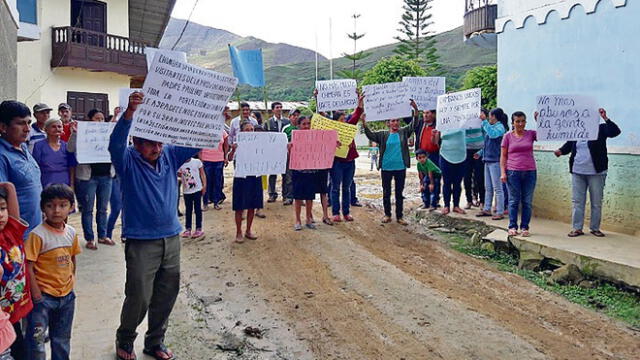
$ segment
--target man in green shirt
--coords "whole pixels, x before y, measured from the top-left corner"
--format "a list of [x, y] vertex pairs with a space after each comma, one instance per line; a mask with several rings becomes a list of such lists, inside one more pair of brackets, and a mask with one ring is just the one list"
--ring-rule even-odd
[[434, 174], [441, 174], [441, 170], [428, 158], [428, 154], [422, 149], [418, 149], [415, 153], [417, 160], [417, 168], [420, 181], [420, 187], [423, 204], [423, 208], [425, 209], [429, 208], [429, 211], [433, 211], [437, 208], [433, 207], [430, 208], [432, 192], [434, 192]]

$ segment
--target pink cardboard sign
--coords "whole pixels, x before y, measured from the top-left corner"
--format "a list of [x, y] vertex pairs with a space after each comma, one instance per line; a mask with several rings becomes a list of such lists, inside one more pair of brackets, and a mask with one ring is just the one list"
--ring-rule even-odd
[[292, 145], [290, 155], [290, 169], [295, 170], [304, 170], [327, 169], [332, 167], [337, 145], [338, 137], [337, 131], [333, 130], [295, 130], [292, 134]]

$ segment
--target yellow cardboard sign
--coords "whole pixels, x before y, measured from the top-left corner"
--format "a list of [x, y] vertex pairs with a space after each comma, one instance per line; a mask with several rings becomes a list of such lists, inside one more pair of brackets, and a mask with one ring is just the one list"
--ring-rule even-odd
[[346, 158], [348, 153], [350, 144], [352, 143], [356, 135], [358, 129], [357, 125], [354, 125], [342, 122], [331, 120], [318, 114], [314, 114], [311, 123], [311, 129], [318, 130], [335, 130], [338, 134], [338, 140], [342, 143], [340, 147], [336, 149], [335, 157]]

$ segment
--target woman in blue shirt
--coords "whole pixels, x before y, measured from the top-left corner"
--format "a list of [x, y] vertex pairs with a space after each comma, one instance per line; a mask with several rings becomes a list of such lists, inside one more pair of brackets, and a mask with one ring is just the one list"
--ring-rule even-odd
[[[415, 130], [416, 119], [414, 117], [410, 123], [404, 127], [400, 127], [400, 119], [393, 119], [386, 121], [390, 130], [383, 130], [374, 132], [369, 129], [363, 118], [362, 122], [365, 133], [369, 140], [378, 144], [380, 149], [378, 162], [381, 170], [381, 174], [383, 190], [383, 203], [385, 215], [382, 222], [388, 224], [391, 220], [391, 185], [392, 179], [395, 183], [396, 217], [398, 223], [402, 225], [408, 225], [403, 219], [403, 192], [405, 184], [406, 174], [406, 169], [410, 167], [410, 159], [408, 139]], [[412, 99], [411, 106], [413, 107], [415, 116], [419, 113], [416, 104]]]

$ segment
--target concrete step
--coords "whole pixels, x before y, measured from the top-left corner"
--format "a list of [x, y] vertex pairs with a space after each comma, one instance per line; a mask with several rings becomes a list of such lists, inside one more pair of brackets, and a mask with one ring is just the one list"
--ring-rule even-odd
[[[598, 238], [587, 232], [584, 236], [570, 238], [566, 235], [571, 231], [571, 225], [547, 219], [533, 218], [531, 222], [531, 237], [512, 236], [510, 242], [521, 251], [529, 251], [566, 264], [575, 264], [585, 274], [628, 285], [640, 289], [640, 238], [633, 236], [619, 233], [607, 232], [605, 238]], [[478, 210], [469, 210], [466, 215], [453, 214], [449, 216], [484, 221], [487, 225], [495, 226], [504, 230], [508, 229], [508, 219], [495, 221], [485, 217], [481, 218], [474, 217]]]

